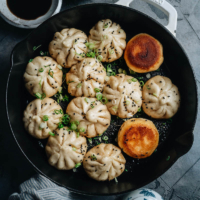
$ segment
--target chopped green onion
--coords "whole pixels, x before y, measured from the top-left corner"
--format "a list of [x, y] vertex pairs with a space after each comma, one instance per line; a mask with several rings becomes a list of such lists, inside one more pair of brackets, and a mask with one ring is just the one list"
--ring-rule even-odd
[[76, 124], [74, 123], [72, 123], [70, 128], [73, 130], [76, 130], [77, 128]]
[[125, 102], [126, 105], [129, 105], [130, 103], [129, 99], [128, 101], [127, 99]]
[[100, 89], [99, 88], [95, 88], [94, 90], [96, 93], [100, 92]]
[[40, 67], [39, 72], [43, 72], [44, 70], [45, 69], [41, 68]]
[[138, 110], [138, 112], [141, 112], [142, 111], [140, 107]]
[[69, 101], [69, 97], [65, 94], [65, 95], [62, 100], [65, 101]]
[[157, 97], [158, 96], [154, 93], [153, 92], [153, 96]]
[[54, 136], [56, 135], [52, 132], [49, 132], [49, 135]]
[[113, 49], [109, 49], [109, 54], [113, 54], [114, 52], [114, 50]]
[[135, 74], [137, 73], [132, 70], [130, 69], [129, 68], [130, 74]]
[[77, 132], [76, 133], [77, 138], [81, 135], [79, 134], [81, 133]]
[[63, 114], [63, 112], [60, 108], [60, 110], [54, 110], [54, 113], [58, 115], [59, 114]]
[[115, 76], [116, 74], [117, 73], [113, 72], [112, 71], [111, 76]]
[[146, 86], [146, 87], [149, 91], [151, 88], [147, 85]]
[[44, 52], [42, 51], [40, 51], [40, 55], [44, 55]]
[[108, 81], [109, 81], [110, 78], [107, 76], [105, 78], [106, 83]]
[[85, 132], [85, 127], [84, 129], [83, 127], [78, 130], [81, 132]]
[[88, 138], [88, 141], [91, 145], [92, 143], [92, 138]]
[[141, 86], [144, 86], [144, 82], [143, 81], [139, 81]]
[[90, 159], [94, 161], [97, 160], [96, 156], [94, 154], [90, 156], [92, 158]]
[[54, 73], [51, 68], [50, 68], [48, 73], [50, 77], [51, 76], [53, 79], [53, 75]]
[[115, 177], [115, 182], [118, 183], [117, 177]]
[[82, 57], [83, 58], [86, 56], [84, 55], [86, 54], [82, 53], [79, 54], [75, 52], [75, 54]]
[[88, 42], [84, 44], [88, 47], [88, 48], [92, 50], [93, 48], [94, 50], [95, 44], [94, 43], [90, 43]]
[[108, 39], [108, 36], [107, 35], [103, 35], [102, 37], [101, 35], [101, 41], [105, 40], [103, 39]]
[[109, 77], [111, 74], [108, 72], [105, 74]]
[[103, 58], [103, 56], [102, 55], [98, 55], [97, 58], [98, 61], [101, 62]]
[[166, 160], [167, 161], [171, 160], [170, 159], [170, 156], [168, 156]]
[[112, 109], [113, 111], [117, 112], [118, 108], [117, 106], [113, 106]]
[[95, 53], [91, 51], [92, 52], [89, 52], [85, 55], [88, 57], [96, 58], [95, 57]]
[[129, 83], [133, 82], [137, 82], [137, 79], [135, 78], [131, 78], [133, 79], [127, 79], [128, 84]]
[[113, 71], [111, 67], [111, 64], [108, 64], [107, 67], [107, 72], [112, 72]]
[[78, 83], [76, 87], [78, 88], [82, 87], [82, 83]]
[[57, 67], [61, 70], [62, 70], [62, 66], [61, 65], [57, 65]]
[[59, 87], [58, 92], [61, 93], [62, 93], [62, 87]]
[[31, 59], [30, 58], [29, 63], [33, 61], [33, 59]]
[[42, 82], [41, 84], [42, 80], [42, 76], [39, 82], [40, 89], [42, 86]]
[[103, 136], [102, 139], [106, 141], [109, 139], [108, 136]]
[[76, 148], [74, 147], [71, 149], [74, 151], [76, 151]]
[[35, 94], [36, 98], [41, 99], [42, 97], [43, 96], [39, 93], [37, 93]]
[[80, 123], [78, 120], [75, 120], [74, 123], [78, 126]]
[[44, 129], [46, 127], [46, 123], [42, 123], [39, 125], [40, 129]]
[[81, 166], [81, 163], [77, 163], [75, 166], [75, 168], [77, 168]]
[[144, 78], [142, 77], [137, 77], [138, 80], [139, 78], [139, 80]]
[[101, 94], [103, 93], [98, 92], [100, 93], [96, 93], [96, 96], [97, 100], [101, 100], [103, 95]]
[[125, 169], [126, 172], [129, 172], [127, 171], [129, 170]]
[[101, 102], [101, 103], [105, 105], [106, 104], [108, 103], [108, 99], [106, 97], [102, 97]]
[[35, 46], [33, 47], [33, 51], [34, 51], [40, 47], [41, 45], [37, 46]]
[[92, 109], [94, 108], [93, 104], [90, 105]]
[[49, 119], [47, 115], [44, 115], [43, 117], [43, 121], [48, 121], [48, 119]]
[[108, 23], [105, 23], [107, 24], [104, 24], [103, 28], [104, 26], [104, 28], [108, 28]]
[[75, 82], [73, 81], [68, 81], [67, 84], [70, 83]]
[[60, 120], [63, 124], [67, 126], [69, 124], [70, 120], [70, 116], [68, 114], [64, 114], [63, 117], [60, 118]]
[[60, 122], [59, 121], [58, 128], [60, 129], [64, 127], [64, 125]]
[[103, 70], [106, 71], [106, 68], [103, 67]]
[[123, 71], [122, 67], [121, 69], [120, 67], [118, 70], [119, 73], [122, 73]]
[[84, 99], [86, 103], [89, 103], [90, 101], [90, 99], [86, 97], [85, 99]]
[[126, 75], [127, 74], [126, 70], [123, 70], [122, 73]]

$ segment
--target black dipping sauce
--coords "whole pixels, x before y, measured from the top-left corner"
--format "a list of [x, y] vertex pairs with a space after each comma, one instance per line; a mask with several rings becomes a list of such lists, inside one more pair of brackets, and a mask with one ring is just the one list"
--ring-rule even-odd
[[13, 14], [19, 18], [27, 20], [32, 20], [37, 18], [47, 13], [47, 12], [50, 8], [52, 3], [52, 0], [7, 0], [7, 3], [8, 7]]

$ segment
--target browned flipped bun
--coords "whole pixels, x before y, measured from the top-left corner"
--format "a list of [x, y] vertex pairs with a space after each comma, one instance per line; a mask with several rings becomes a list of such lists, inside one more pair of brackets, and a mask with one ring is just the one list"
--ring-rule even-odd
[[142, 33], [135, 36], [129, 41], [125, 50], [124, 58], [129, 68], [134, 71], [140, 73], [144, 73], [157, 70], [160, 66], [164, 60], [163, 55], [163, 48], [160, 42], [151, 36], [147, 34]]
[[131, 157], [140, 159], [148, 157], [154, 152], [158, 145], [159, 139], [159, 134], [157, 129], [153, 123], [152, 121], [146, 119], [140, 118], [132, 118], [123, 123], [119, 131], [118, 136], [118, 143], [119, 147], [123, 149], [124, 152]]

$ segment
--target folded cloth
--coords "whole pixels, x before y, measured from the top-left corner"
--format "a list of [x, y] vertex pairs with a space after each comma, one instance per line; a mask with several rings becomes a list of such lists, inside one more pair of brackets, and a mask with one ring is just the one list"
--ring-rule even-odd
[[52, 182], [48, 179], [43, 176], [36, 174], [35, 176], [21, 184], [19, 188], [20, 192], [21, 193], [15, 193], [10, 196], [8, 200], [53, 200], [68, 200], [72, 199], [69, 191], [65, 188], [59, 186]]

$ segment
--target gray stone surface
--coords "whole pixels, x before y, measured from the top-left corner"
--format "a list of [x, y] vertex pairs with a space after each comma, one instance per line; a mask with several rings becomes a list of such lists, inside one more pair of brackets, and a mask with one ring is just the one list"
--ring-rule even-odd
[[[146, 186], [147, 187], [157, 191], [159, 193], [167, 200], [200, 200], [200, 150], [199, 146], [200, 136], [200, 114], [198, 117], [194, 132], [194, 143], [190, 151], [179, 159], [168, 171], [159, 178]], [[19, 184], [29, 178], [35, 173], [30, 165], [23, 156], [16, 145], [9, 131], [8, 125], [4, 124], [1, 128], [0, 141], [0, 145], [1, 149], [0, 154], [1, 159], [0, 166], [0, 199], [7, 199], [8, 195], [17, 190]], [[198, 81], [198, 86], [199, 100], [200, 98], [200, 0], [167, 0], [177, 9], [178, 15], [177, 38], [186, 51], [194, 68], [196, 77]], [[8, 75], [10, 64], [10, 55], [13, 48], [18, 42], [25, 38], [30, 31], [16, 28], [9, 25], [0, 18], [0, 74], [1, 78]], [[152, 6], [139, 0], [136, 0], [131, 3], [131, 7], [147, 14], [157, 20], [163, 25], [167, 25], [167, 16]], [[62, 10], [80, 4], [96, 2], [106, 2], [113, 3], [117, 0], [83, 0], [85, 1], [77, 0], [72, 1], [68, 0], [63, 0], [63, 5]], [[72, 194], [72, 199], [93, 199], [98, 200], [102, 199], [107, 200], [118, 199], [122, 199], [122, 196], [105, 198], [100, 198], [85, 197]], [[4, 120], [6, 117], [4, 105], [5, 100], [0, 97], [1, 112], [0, 118]], [[4, 95], [5, 91], [6, 81], [1, 81], [0, 93]]]

